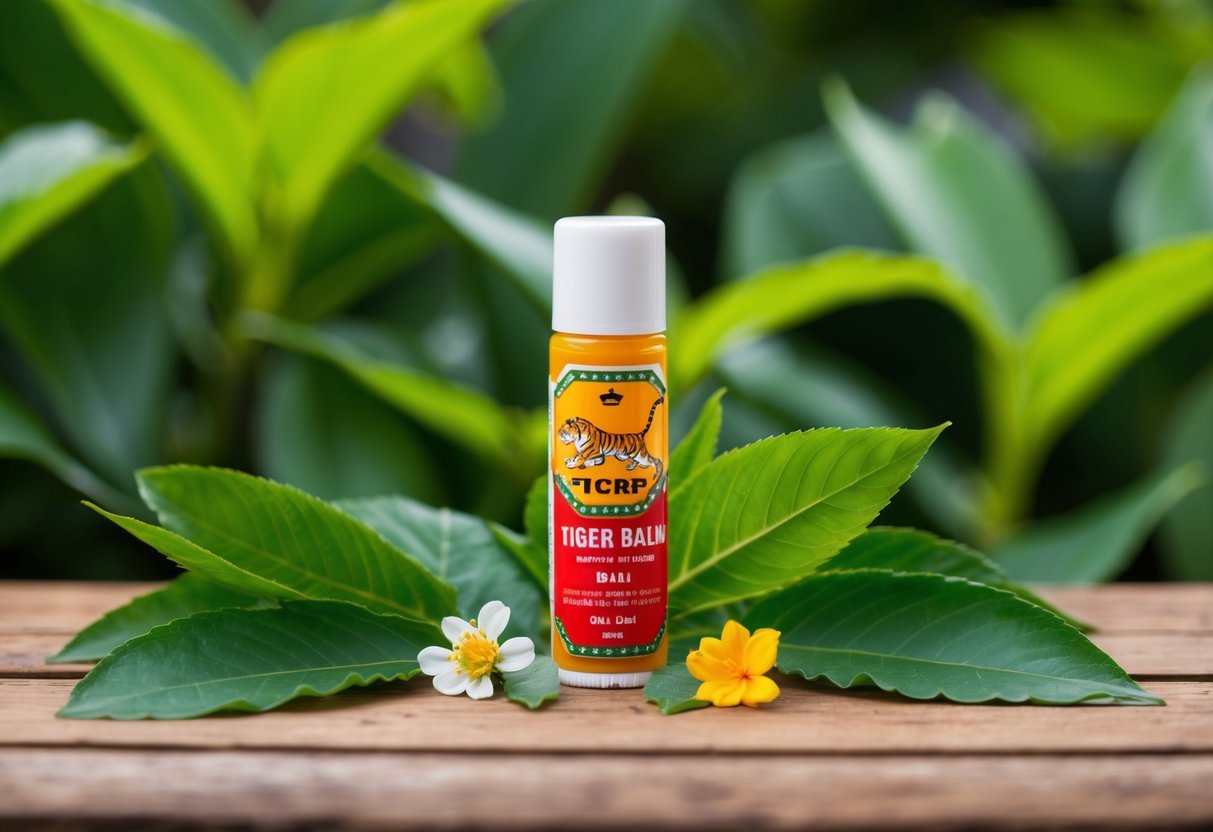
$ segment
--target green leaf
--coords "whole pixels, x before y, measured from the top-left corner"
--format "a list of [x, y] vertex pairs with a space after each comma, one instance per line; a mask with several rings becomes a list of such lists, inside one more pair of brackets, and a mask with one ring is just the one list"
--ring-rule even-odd
[[1111, 381], [1132, 362], [1172, 332], [1213, 304], [1213, 235], [1181, 243], [1157, 247], [1145, 253], [1123, 257], [1103, 267], [1085, 279], [1061, 288], [1041, 311], [1030, 333], [1027, 350], [1027, 433], [1042, 447], [1047, 447]]
[[1135, 140], [1157, 121], [1181, 83], [1187, 68], [1183, 49], [1160, 27], [1149, 24], [1138, 14], [1118, 13], [1106, 7], [1055, 9], [1004, 14], [976, 30], [970, 51], [978, 67], [1022, 106], [1048, 137], [1063, 146], [1103, 139]]
[[389, 120], [430, 77], [450, 52], [475, 35], [491, 16], [505, 5], [505, 0], [466, 0], [457, 4], [438, 0], [414, 0], [393, 5], [372, 16], [303, 31], [287, 40], [263, 63], [252, 89], [263, 145], [283, 185], [277, 207], [285, 217], [289, 228], [304, 229], [339, 176], [350, 168]]
[[[544, 473], [537, 478], [528, 491], [524, 511], [524, 527], [528, 537], [534, 548], [547, 552], [549, 544], [549, 486], [551, 477], [549, 473]], [[544, 571], [546, 576], [546, 553]]]
[[1213, 232], [1213, 110], [1213, 69], [1205, 68], [1194, 73], [1165, 118], [1138, 149], [1121, 182], [1114, 205], [1117, 233], [1123, 247], [1133, 249], [1144, 248], [1160, 242], [1202, 232]]
[[136, 505], [131, 498], [115, 489], [64, 450], [51, 434], [13, 393], [0, 384], [0, 457], [24, 459], [40, 464], [69, 486], [94, 498], [119, 503], [130, 502], [132, 506]]
[[724, 274], [729, 277], [743, 277], [776, 263], [800, 260], [836, 247], [853, 246], [893, 251], [902, 248], [881, 210], [835, 137], [825, 130], [809, 136], [784, 141], [750, 155], [733, 176], [726, 199], [723, 248]]
[[758, 603], [746, 618], [747, 627], [772, 627], [782, 632], [777, 668], [783, 673], [824, 680], [845, 688], [868, 683], [919, 700], [942, 696], [957, 702], [1007, 701], [1052, 704], [1091, 702], [1162, 704], [1161, 700], [1141, 690], [1115, 662], [1057, 616], [1004, 591], [958, 578], [932, 575], [860, 571], [819, 574]]
[[710, 369], [713, 362], [727, 347], [793, 327], [847, 306], [904, 297], [930, 299], [950, 309], [969, 327], [981, 348], [988, 352], [1006, 352], [1010, 338], [978, 290], [956, 279], [940, 264], [918, 257], [845, 250], [833, 252], [799, 263], [774, 266], [749, 279], [720, 286], [703, 295], [675, 320], [670, 340], [680, 346], [671, 355], [671, 386], [687, 389]]
[[501, 269], [517, 289], [540, 313], [551, 315], [551, 268], [553, 253], [552, 232], [533, 219], [382, 151], [373, 154], [367, 162], [370, 170], [404, 194], [429, 209], [468, 245]]
[[118, 180], [87, 207], [16, 255], [0, 278], [0, 326], [24, 359], [53, 412], [56, 426], [69, 438], [86, 463], [110, 482], [130, 486], [133, 469], [160, 460], [170, 386], [177, 371], [175, 346], [164, 304], [171, 208], [159, 176], [151, 166], [145, 166]]
[[246, 313], [241, 320], [250, 336], [299, 353], [322, 359], [341, 369], [366, 389], [436, 433], [490, 461], [502, 461], [510, 458], [519, 429], [515, 415], [500, 407], [494, 400], [479, 392], [418, 370], [365, 356], [351, 345], [317, 330], [259, 313]]
[[185, 573], [162, 588], [140, 596], [111, 611], [79, 632], [58, 654], [47, 659], [47, 663], [85, 662], [99, 660], [128, 640], [144, 634], [153, 628], [199, 612], [228, 608], [249, 608], [261, 605], [260, 599], [212, 583], [194, 574]]
[[283, 308], [285, 317], [303, 321], [318, 320], [343, 310], [393, 278], [398, 277], [433, 251], [440, 242], [442, 227], [428, 211], [363, 165], [340, 180], [322, 205], [298, 252], [297, 283]]
[[237, 80], [245, 84], [251, 79], [262, 50], [261, 33], [249, 10], [241, 0], [108, 0], [111, 5], [118, 4], [131, 7], [172, 27], [182, 34], [197, 41]]
[[76, 687], [58, 716], [70, 718], [156, 719], [183, 719], [224, 711], [267, 711], [300, 696], [326, 696], [353, 686], [364, 686], [377, 681], [406, 680], [420, 672], [416, 658], [422, 647], [445, 642], [435, 625], [387, 615], [377, 615], [355, 605], [328, 601], [295, 601], [274, 609], [210, 611], [173, 621], [123, 645], [98, 664]]
[[1037, 521], [1019, 534], [991, 549], [991, 556], [1016, 580], [1054, 584], [1090, 584], [1114, 579], [1127, 568], [1151, 531], [1175, 505], [1204, 481], [1196, 466], [1189, 465], [1174, 470], [1159, 472], [1124, 490], [1065, 516]]
[[1089, 630], [1091, 626], [1070, 617], [1026, 588], [1013, 582], [1004, 569], [981, 553], [957, 542], [941, 539], [929, 533], [913, 529], [880, 527], [870, 529], [856, 538], [840, 553], [826, 562], [819, 571], [851, 571], [876, 569], [895, 572], [931, 573], [962, 578], [1008, 591], [1027, 601], [1050, 611], [1080, 629]]
[[1026, 321], [1043, 297], [1071, 273], [1073, 262], [1061, 225], [1024, 165], [1002, 145], [1001, 140], [964, 112], [956, 103], [938, 94], [924, 100], [910, 129], [896, 128], [861, 107], [844, 85], [833, 85], [826, 92], [827, 109], [849, 152], [894, 224], [913, 249], [936, 258], [989, 295], [1005, 320], [1016, 327]]
[[[623, 138], [633, 107], [676, 29], [687, 3], [683, 0], [613, 0], [609, 3], [569, 3], [558, 0], [540, 0], [523, 5], [504, 20], [488, 46], [499, 72], [507, 105], [492, 127], [470, 135], [460, 144], [455, 161], [456, 178], [471, 188], [520, 209], [550, 219], [587, 208]], [[510, 148], [510, 164], [502, 164], [501, 148]]]
[[489, 526], [499, 544], [511, 554], [542, 593], [546, 593], [548, 588], [548, 554], [546, 548], [539, 548], [534, 545], [530, 538], [500, 524], [490, 521]]
[[695, 423], [687, 434], [671, 453], [669, 470], [673, 472], [669, 493], [671, 497], [715, 458], [723, 417], [722, 399], [726, 391], [722, 388], [718, 390], [705, 402]]
[[544, 702], [558, 700], [560, 686], [557, 668], [553, 660], [549, 656], [537, 655], [532, 664], [522, 670], [503, 673], [504, 689], [508, 699], [520, 703], [533, 710], [539, 708]]
[[[1172, 579], [1213, 581], [1213, 497], [1213, 484], [1207, 484], [1179, 502], [1163, 521], [1161, 560], [1165, 574]], [[1170, 465], [1200, 464], [1206, 480], [1213, 475], [1213, 433], [1208, 426], [1213, 425], [1213, 372], [1207, 372], [1180, 402], [1164, 431], [1164, 454]]]
[[0, 266], [31, 240], [88, 201], [117, 177], [141, 162], [145, 154], [145, 148], [112, 141], [92, 125], [84, 122], [68, 122], [59, 124], [31, 126], [11, 134], [0, 145]]
[[179, 566], [232, 591], [267, 599], [305, 599], [310, 596], [303, 591], [255, 573], [236, 562], [236, 558], [228, 558], [203, 547], [172, 531], [137, 519], [109, 512], [85, 501], [85, 505], [152, 547]]
[[474, 618], [485, 603], [499, 599], [511, 609], [508, 633], [535, 637], [540, 630], [541, 610], [546, 604], [546, 598], [511, 552], [503, 546], [486, 521], [478, 517], [442, 508], [436, 508], [398, 496], [339, 501], [337, 507], [374, 529], [391, 543], [417, 560], [436, 577], [454, 587], [458, 594], [458, 612], [465, 619]]
[[275, 480], [296, 486], [323, 499], [354, 498], [396, 493], [432, 501], [439, 499], [440, 487], [422, 436], [392, 409], [332, 367], [294, 356], [280, 355], [267, 366], [259, 388], [255, 419], [254, 450], [260, 471]]
[[200, 45], [160, 18], [115, 3], [104, 4], [89, 0], [50, 0], [77, 44], [117, 96], [147, 130], [192, 193], [238, 263], [248, 262], [258, 234], [253, 198], [255, 165], [253, 117], [242, 89]]
[[670, 500], [670, 516], [681, 519], [670, 527], [669, 564], [669, 602], [675, 616], [765, 594], [800, 579], [842, 549], [872, 521], [911, 474], [944, 426], [926, 430], [882, 429], [821, 429], [764, 439], [718, 457]]
[[701, 683], [692, 676], [684, 663], [678, 663], [669, 665], [653, 673], [644, 688], [645, 701], [656, 704], [663, 715], [670, 715], [711, 706], [709, 701], [696, 699], [695, 696]]
[[[927, 419], [921, 410], [869, 369], [815, 345], [809, 348], [784, 337], [754, 342], [729, 350], [718, 362], [714, 374], [734, 392], [737, 402], [751, 402], [776, 421], [764, 433], [783, 432], [809, 427], [837, 426], [848, 428], [926, 423]], [[964, 539], [976, 536], [980, 527], [978, 497], [984, 485], [981, 473], [947, 441], [937, 443], [906, 486], [907, 493], [943, 532]]]
[[137, 476], [141, 497], [159, 516], [164, 526], [255, 576], [287, 588], [309, 598], [352, 601], [378, 612], [394, 613], [424, 620], [437, 620], [455, 610], [455, 591], [368, 527], [338, 509], [299, 490], [235, 471], [191, 466], [173, 466], [141, 470]]

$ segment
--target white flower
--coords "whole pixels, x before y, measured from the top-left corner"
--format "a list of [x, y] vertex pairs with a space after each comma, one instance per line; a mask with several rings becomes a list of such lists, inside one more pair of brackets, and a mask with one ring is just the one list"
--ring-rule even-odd
[[526, 637], [514, 637], [499, 645], [497, 640], [505, 629], [510, 617], [510, 610], [503, 602], [494, 600], [483, 605], [478, 617], [468, 621], [452, 616], [443, 618], [441, 624], [443, 632], [452, 644], [452, 649], [436, 646], [427, 647], [420, 652], [418, 659], [422, 672], [433, 677], [434, 687], [443, 694], [456, 695], [466, 692], [471, 699], [489, 699], [493, 694], [491, 674], [494, 669], [505, 672], [522, 670], [534, 662], [535, 652], [532, 640]]

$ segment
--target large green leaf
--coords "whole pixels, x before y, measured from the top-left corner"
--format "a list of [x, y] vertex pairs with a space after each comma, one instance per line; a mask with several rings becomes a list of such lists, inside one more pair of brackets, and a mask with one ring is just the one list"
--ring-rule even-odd
[[531, 665], [521, 670], [503, 673], [504, 690], [508, 698], [533, 710], [539, 708], [544, 702], [558, 700], [560, 684], [556, 665], [549, 656], [537, 655]]
[[230, 590], [264, 599], [305, 599], [309, 597], [306, 592], [249, 570], [232, 558], [220, 555], [195, 543], [171, 530], [135, 518], [114, 514], [86, 501], [85, 505], [159, 552], [176, 564]]
[[58, 654], [47, 659], [48, 663], [98, 661], [123, 643], [161, 625], [199, 612], [227, 608], [248, 608], [262, 605], [262, 601], [256, 597], [234, 591], [187, 572], [164, 587], [138, 597], [111, 611], [79, 632]]
[[0, 266], [28, 242], [89, 200], [111, 182], [143, 159], [144, 148], [114, 141], [86, 122], [68, 122], [59, 124], [31, 126], [8, 136], [0, 145]]
[[963, 578], [1008, 591], [1067, 620], [1079, 629], [1089, 629], [1088, 625], [1073, 619], [1024, 587], [1013, 582], [1004, 569], [984, 555], [965, 545], [914, 529], [881, 527], [870, 529], [853, 540], [845, 549], [822, 566], [820, 571], [848, 571], [875, 569], [897, 572], [931, 573]]
[[805, 137], [789, 140], [763, 149], [747, 158], [733, 177], [726, 201], [723, 249], [723, 273], [729, 277], [742, 277], [776, 263], [800, 260], [838, 246], [855, 246], [895, 251], [902, 247], [871, 194], [834, 136], [824, 131]]
[[130, 487], [133, 469], [159, 461], [165, 428], [167, 399], [175, 368], [175, 349], [164, 304], [170, 205], [154, 170], [146, 165], [113, 184], [92, 203], [16, 255], [0, 278], [0, 326], [24, 359], [51, 407], [56, 426], [71, 442], [86, 463], [110, 482]]
[[467, 244], [500, 268], [527, 300], [541, 313], [551, 314], [551, 269], [553, 253], [552, 233], [530, 218], [452, 182], [381, 151], [372, 155], [368, 162], [369, 169], [413, 200], [427, 207]]
[[420, 671], [416, 656], [424, 646], [445, 643], [442, 634], [434, 625], [388, 615], [377, 615], [352, 604], [324, 601], [296, 601], [274, 609], [206, 611], [159, 627], [113, 651], [76, 686], [59, 716], [68, 718], [177, 719], [200, 716], [224, 710], [264, 712], [300, 696], [325, 696], [353, 686], [364, 686], [374, 682], [410, 678]]
[[[1162, 564], [1168, 578], [1184, 580], [1213, 581], [1213, 483], [1207, 482], [1204, 486], [1181, 501], [1167, 516], [1162, 527]], [[1213, 479], [1213, 393], [1213, 372], [1209, 372], [1191, 388], [1190, 392], [1182, 399], [1164, 432], [1164, 453], [1171, 465], [1201, 464], [1206, 481]]]
[[[349, 344], [323, 332], [262, 314], [244, 315], [245, 328], [252, 336], [284, 348], [325, 360], [346, 372], [361, 385], [434, 432], [488, 460], [501, 461], [510, 459], [520, 432], [520, 415], [509, 412], [482, 393], [415, 369], [366, 356]], [[525, 460], [528, 465], [537, 465], [538, 458]]]
[[699, 700], [695, 697], [701, 682], [691, 675], [684, 662], [678, 662], [654, 672], [644, 687], [645, 701], [655, 704], [663, 715], [670, 715], [711, 706], [708, 700]]
[[1139, 148], [1125, 174], [1116, 197], [1115, 214], [1118, 236], [1123, 247], [1135, 249], [1200, 232], [1213, 232], [1213, 68], [1195, 72], [1166, 117]]
[[1027, 350], [1027, 433], [1040, 447], [1047, 447], [1111, 381], [1134, 360], [1213, 303], [1213, 235], [1161, 247], [1115, 260], [1081, 281], [1062, 288], [1042, 310], [1030, 332]]
[[1001, 15], [976, 30], [970, 51], [979, 68], [1023, 106], [1047, 137], [1068, 146], [1105, 138], [1134, 140], [1153, 126], [1180, 85], [1187, 68], [1183, 50], [1166, 34], [1165, 27], [1155, 26], [1135, 14], [1118, 13], [1107, 6], [1073, 4], [1070, 8], [1020, 12]]
[[396, 411], [367, 392], [336, 369], [310, 360], [281, 354], [267, 366], [260, 385], [254, 425], [256, 440], [254, 448], [259, 470], [272, 479], [293, 485], [324, 499], [352, 498], [398, 493], [433, 501], [441, 494], [434, 465], [419, 433], [402, 419]]
[[8, 389], [0, 384], [0, 457], [23, 459], [38, 463], [53, 473], [69, 486], [94, 498], [121, 504], [132, 501], [129, 496], [116, 490], [68, 453], [62, 447], [35, 415]]
[[[728, 350], [718, 361], [714, 374], [735, 393], [738, 402], [751, 402], [776, 421], [765, 433], [789, 431], [809, 427], [839, 426], [845, 428], [920, 424], [929, 423], [922, 411], [869, 369], [818, 346], [810, 348], [790, 343], [788, 338], [769, 338]], [[936, 526], [950, 535], [966, 539], [975, 536], [980, 526], [978, 498], [985, 484], [978, 470], [946, 440], [935, 445], [905, 489]]]
[[1197, 467], [1189, 465], [1174, 470], [1159, 472], [1124, 490], [1065, 516], [1037, 521], [1019, 534], [991, 548], [991, 556], [1016, 580], [1054, 584], [1091, 584], [1114, 579], [1129, 565], [1151, 531], [1175, 505], [1203, 482]]
[[253, 119], [243, 90], [200, 45], [159, 17], [113, 3], [104, 4], [91, 0], [50, 0], [79, 46], [126, 107], [148, 131], [189, 188], [237, 261], [247, 263], [258, 235], [253, 196], [255, 161]]
[[821, 429], [769, 438], [720, 456], [670, 499], [670, 516], [680, 519], [670, 527], [669, 564], [669, 603], [676, 616], [764, 594], [798, 580], [843, 548], [871, 522], [911, 474], [944, 426], [928, 430], [880, 429]]
[[107, 0], [112, 4], [126, 5], [152, 16], [199, 42], [237, 80], [245, 84], [251, 79], [263, 50], [261, 32], [247, 6], [240, 0]]
[[669, 489], [671, 497], [715, 458], [723, 417], [722, 399], [726, 391], [720, 388], [704, 404], [698, 417], [688, 433], [671, 452], [669, 469], [672, 473]]
[[325, 200], [308, 233], [298, 254], [296, 285], [283, 309], [283, 315], [295, 320], [318, 320], [343, 310], [391, 279], [400, 275], [435, 249], [441, 238], [442, 226], [427, 209], [363, 165], [340, 180]]
[[247, 572], [309, 598], [352, 601], [379, 612], [396, 613], [424, 620], [435, 620], [455, 610], [455, 591], [374, 531], [338, 509], [299, 490], [235, 471], [191, 466], [174, 466], [142, 470], [137, 477], [141, 495], [167, 528]]
[[896, 227], [915, 250], [938, 259], [988, 294], [1009, 324], [1021, 325], [1030, 315], [1044, 296], [1072, 273], [1072, 261], [1063, 230], [1026, 168], [993, 135], [948, 98], [928, 97], [919, 108], [914, 125], [903, 131], [862, 108], [845, 87], [836, 85], [827, 90], [827, 109], [847, 148]]
[[505, 5], [507, 0], [465, 0], [456, 4], [443, 0], [415, 0], [394, 4], [372, 16], [303, 31], [287, 40], [263, 63], [253, 87], [262, 143], [282, 183], [277, 206], [291, 228], [301, 229], [309, 222], [339, 175], [348, 170], [395, 113], [425, 83], [450, 51], [476, 35], [491, 15]]
[[[685, 0], [614, 0], [608, 3], [570, 3], [559, 0], [535, 0], [514, 11], [502, 24], [489, 46], [500, 75], [507, 106], [492, 126], [463, 140], [454, 161], [459, 181], [496, 200], [549, 219], [587, 208], [624, 134], [633, 106], [676, 28], [686, 5]], [[509, 164], [502, 164], [502, 149], [508, 149]]]
[[772, 627], [782, 632], [777, 669], [811, 679], [823, 678], [843, 688], [866, 683], [916, 699], [943, 697], [961, 702], [1003, 701], [1060, 704], [1095, 701], [1161, 705], [1161, 700], [1143, 691], [1106, 655], [1062, 619], [1007, 592], [961, 579], [936, 575], [859, 571], [816, 575], [757, 604], [746, 617], [747, 627]]
[[688, 387], [709, 370], [715, 358], [729, 346], [789, 328], [847, 306], [904, 297], [918, 297], [932, 300], [952, 310], [969, 327], [979, 345], [987, 352], [1005, 353], [1010, 339], [977, 289], [958, 280], [939, 264], [919, 257], [844, 250], [823, 255], [800, 263], [774, 266], [745, 281], [734, 282], [709, 291], [686, 309], [685, 313], [674, 321], [671, 339], [679, 348], [671, 353], [671, 386]]
[[442, 508], [436, 508], [398, 496], [340, 501], [338, 507], [377, 531], [390, 542], [416, 559], [437, 577], [455, 587], [458, 594], [458, 611], [466, 619], [474, 618], [483, 605], [492, 600], [503, 601], [512, 610], [507, 633], [536, 637], [540, 629], [541, 610], [547, 603], [537, 586], [511, 552], [504, 547], [486, 521], [478, 517]]

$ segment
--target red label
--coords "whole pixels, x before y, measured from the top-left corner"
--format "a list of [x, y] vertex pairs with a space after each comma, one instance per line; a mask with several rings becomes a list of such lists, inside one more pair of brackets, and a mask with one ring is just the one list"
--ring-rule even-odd
[[570, 655], [602, 658], [643, 656], [657, 651], [664, 637], [667, 593], [666, 391], [660, 365], [625, 367], [568, 367], [552, 382], [551, 487], [552, 600], [553, 626]]
[[667, 584], [666, 497], [664, 489], [641, 515], [625, 518], [580, 516], [559, 491], [553, 496], [553, 606], [557, 630], [571, 654], [593, 657], [626, 657], [652, 654], [660, 645], [665, 629]]

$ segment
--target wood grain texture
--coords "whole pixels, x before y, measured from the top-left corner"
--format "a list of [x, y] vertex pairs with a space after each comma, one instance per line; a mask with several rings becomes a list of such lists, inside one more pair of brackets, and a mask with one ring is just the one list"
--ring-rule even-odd
[[162, 747], [460, 751], [472, 748], [501, 752], [535, 750], [571, 752], [755, 753], [918, 752], [1132, 752], [1213, 751], [1213, 683], [1152, 682], [1144, 687], [1169, 701], [1167, 706], [1059, 706], [959, 705], [943, 702], [914, 702], [887, 693], [844, 691], [784, 678], [782, 696], [767, 709], [710, 709], [664, 718], [635, 691], [600, 691], [564, 688], [560, 700], [538, 712], [528, 712], [498, 696], [480, 704], [438, 694], [423, 680], [354, 691], [325, 699], [301, 699], [271, 713], [169, 722], [86, 721], [54, 719], [73, 685], [69, 680], [0, 680], [0, 746], [26, 745]]
[[1165, 757], [1128, 765], [1107, 757], [852, 757], [774, 758], [748, 755], [687, 760], [550, 755], [363, 754], [69, 751], [38, 749], [0, 754], [0, 811], [31, 826], [40, 820], [123, 821], [133, 825], [143, 820], [329, 827], [340, 817], [344, 829], [611, 829], [630, 818], [650, 829], [832, 829], [929, 827], [933, 829], [1076, 827], [1111, 829], [1157, 828], [1162, 817], [1168, 830], [1213, 823], [1213, 756]]
[[1049, 587], [1039, 589], [1039, 594], [1071, 615], [1093, 625], [1102, 633], [1137, 632], [1213, 632], [1213, 583], [1198, 584], [1111, 584], [1094, 587], [1071, 588]]
[[479, 703], [439, 695], [422, 679], [293, 703], [275, 712], [174, 722], [71, 721], [54, 718], [85, 666], [43, 664], [76, 630], [154, 584], [0, 583], [0, 829], [164, 828], [541, 829], [585, 828], [722, 829], [968, 829], [1201, 829], [1213, 822], [1213, 585], [1053, 588], [1042, 593], [1069, 612], [1102, 628], [1093, 639], [1169, 704], [1165, 707], [960, 705], [910, 701], [876, 691], [843, 691], [788, 679], [781, 699], [760, 711], [711, 709], [665, 718], [636, 691], [563, 690], [560, 702], [534, 713], [501, 698]]
[[[1095, 633], [1091, 640], [1111, 656], [1132, 676], [1147, 679], [1180, 679], [1213, 681], [1213, 631], [1203, 633]], [[0, 633], [0, 677], [80, 678], [91, 668], [90, 664], [66, 664], [46, 665], [45, 658], [59, 651], [70, 638], [63, 634], [20, 633], [6, 634]]]
[[0, 581], [0, 635], [19, 632], [73, 635], [108, 611], [164, 584], [153, 582], [112, 582]]

